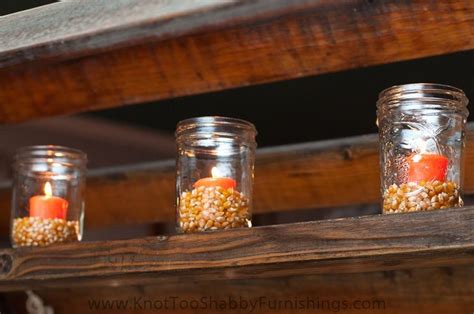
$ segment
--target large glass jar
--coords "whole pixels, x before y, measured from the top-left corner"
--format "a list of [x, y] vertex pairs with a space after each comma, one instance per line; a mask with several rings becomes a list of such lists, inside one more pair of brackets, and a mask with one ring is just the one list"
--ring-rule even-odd
[[256, 130], [253, 124], [243, 120], [224, 117], [199, 117], [178, 122], [176, 133], [177, 148], [178, 152], [177, 165], [177, 230], [184, 233], [246, 227], [251, 227], [252, 192]]
[[468, 100], [462, 90], [447, 85], [418, 83], [391, 87], [381, 92], [377, 104], [377, 113], [380, 143], [381, 185], [383, 200], [383, 213], [394, 213], [442, 209], [462, 206], [463, 202], [461, 197], [463, 174], [462, 169], [465, 125], [468, 114], [467, 106]]
[[86, 166], [87, 159], [84, 153], [75, 149], [59, 146], [36, 146], [24, 147], [18, 150], [14, 158], [14, 171], [11, 219], [11, 239], [13, 247], [26, 246], [44, 246], [61, 242], [81, 241], [82, 237], [84, 210], [84, 198]]

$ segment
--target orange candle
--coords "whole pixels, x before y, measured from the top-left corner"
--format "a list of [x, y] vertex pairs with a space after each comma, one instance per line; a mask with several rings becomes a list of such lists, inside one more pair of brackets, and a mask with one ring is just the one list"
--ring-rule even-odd
[[431, 181], [437, 180], [440, 181], [445, 181], [449, 162], [448, 158], [442, 155], [425, 153], [420, 153], [409, 156], [407, 160], [408, 164], [408, 182]]
[[54, 219], [52, 218], [66, 219], [68, 206], [68, 201], [60, 197], [52, 196], [52, 191], [51, 184], [47, 182], [44, 188], [45, 195], [37, 195], [30, 198], [29, 203], [30, 213], [30, 217], [39, 217], [45, 219]]
[[232, 189], [236, 188], [237, 184], [235, 180], [231, 178], [227, 177], [221, 177], [218, 172], [218, 169], [214, 166], [211, 171], [212, 177], [209, 177], [203, 178], [197, 181], [194, 185], [195, 189], [202, 186], [207, 187], [215, 187], [219, 186], [225, 189], [233, 188]]

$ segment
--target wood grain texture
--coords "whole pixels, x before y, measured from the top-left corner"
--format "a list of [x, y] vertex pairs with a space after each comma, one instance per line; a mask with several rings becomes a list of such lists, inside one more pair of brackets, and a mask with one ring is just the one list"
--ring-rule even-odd
[[[257, 84], [453, 52], [474, 49], [474, 3], [463, 0], [435, 1], [377, 1], [355, 0], [340, 1], [320, 0], [295, 1], [285, 0], [236, 0], [229, 2], [206, 1], [201, 4], [190, 0], [185, 1], [189, 8], [165, 1], [143, 1], [143, 6], [133, 6], [131, 1], [119, 1], [124, 5], [95, 0], [88, 0], [93, 6], [79, 10], [83, 3], [65, 2], [13, 15], [0, 21], [0, 41], [7, 43], [0, 53], [0, 122], [16, 122], [41, 117], [73, 113]], [[28, 21], [23, 27], [18, 21], [24, 21], [26, 16]], [[107, 27], [100, 28], [101, 18]]]
[[[287, 211], [293, 211], [297, 209], [312, 209], [376, 203], [380, 201], [380, 190], [378, 144], [377, 134], [342, 139], [268, 148], [258, 150], [256, 160], [254, 190], [254, 213], [258, 214]], [[175, 218], [175, 160], [92, 171], [87, 181], [86, 202], [86, 230], [116, 225], [141, 224], [156, 222], [173, 222]], [[468, 124], [468, 131], [466, 135], [465, 164], [465, 177], [464, 192], [474, 195], [474, 124]], [[0, 191], [0, 208], [10, 209], [11, 190], [5, 186]], [[0, 236], [6, 237], [9, 226], [9, 215], [0, 215]]]
[[[109, 288], [67, 288], [36, 291], [48, 305], [53, 306], [56, 314], [76, 314], [90, 313], [94, 309], [92, 301], [98, 306], [96, 311], [102, 313], [118, 313], [118, 308], [101, 308], [101, 302], [123, 301], [127, 309], [121, 309], [120, 313], [129, 314], [136, 313], [145, 314], [158, 312], [163, 313], [250, 313], [250, 306], [245, 307], [245, 303], [241, 302], [241, 308], [230, 308], [229, 298], [238, 302], [242, 300], [255, 303], [254, 313], [301, 313], [303, 309], [288, 305], [279, 309], [272, 307], [273, 302], [283, 302], [287, 300], [311, 300], [315, 303], [304, 303], [308, 313], [320, 312], [325, 313], [380, 313], [393, 314], [406, 313], [421, 314], [470, 313], [474, 305], [474, 280], [469, 279], [474, 271], [474, 266], [470, 265], [436, 268], [420, 268], [392, 271], [343, 274], [324, 274], [286, 277], [275, 279], [256, 279], [212, 281], [200, 280], [201, 281], [171, 280], [166, 284], [145, 286], [141, 285]], [[24, 306], [24, 294], [17, 293], [8, 295], [8, 300], [18, 305], [14, 309], [21, 310]], [[182, 308], [178, 305], [183, 301], [202, 300], [206, 303], [200, 303], [201, 309]], [[369, 306], [363, 310], [353, 308], [356, 301], [370, 301]], [[222, 309], [212, 304], [211, 300], [223, 302], [227, 308]], [[350, 304], [351, 308], [344, 308], [343, 302]], [[162, 304], [167, 301], [167, 308]]]
[[210, 23], [204, 16], [217, 15], [216, 10], [228, 7], [239, 1], [231, 0], [183, 0], [179, 1], [161, 0], [143, 0], [138, 2], [132, 0], [116, 1], [85, 0], [80, 3], [76, 1], [68, 1], [55, 3], [5, 16], [0, 21], [0, 36], [2, 43], [0, 54], [0, 68], [23, 63], [56, 57], [67, 59], [72, 56], [86, 55], [97, 51], [140, 42], [150, 38], [161, 39], [171, 36], [177, 36], [195, 29]]
[[467, 208], [395, 215], [381, 215], [262, 227], [247, 229], [184, 235], [166, 236], [129, 240], [66, 244], [39, 249], [8, 249], [0, 251], [0, 290], [6, 291], [31, 288], [109, 285], [113, 286], [139, 284], [165, 283], [171, 278], [189, 281], [271, 278], [310, 274], [351, 273], [473, 264], [474, 260], [474, 207]]

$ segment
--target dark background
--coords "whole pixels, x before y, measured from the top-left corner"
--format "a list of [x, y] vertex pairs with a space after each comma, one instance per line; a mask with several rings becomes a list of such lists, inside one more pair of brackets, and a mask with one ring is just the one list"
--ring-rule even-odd
[[[98, 117], [120, 123], [149, 128], [171, 134], [179, 120], [191, 117], [205, 115], [220, 115], [244, 118], [256, 124], [259, 133], [258, 140], [260, 146], [276, 145], [341, 137], [377, 132], [375, 124], [375, 103], [379, 92], [392, 85], [416, 82], [432, 82], [452, 85], [463, 89], [469, 98], [474, 101], [474, 51], [453, 54], [341, 72], [293, 80], [174, 99], [83, 114], [82, 117]], [[3, 0], [0, 4], [0, 14], [6, 14], [55, 1]], [[472, 103], [469, 108], [474, 112]]]

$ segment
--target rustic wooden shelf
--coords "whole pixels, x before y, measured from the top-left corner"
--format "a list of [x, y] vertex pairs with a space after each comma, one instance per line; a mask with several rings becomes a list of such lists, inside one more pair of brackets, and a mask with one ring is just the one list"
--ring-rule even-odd
[[[45, 117], [75, 113], [327, 73], [474, 49], [474, 2], [463, 0], [434, 1], [228, 0], [132, 0], [110, 1], [85, 0], [60, 2], [0, 17], [0, 123], [13, 123]], [[262, 296], [279, 300], [291, 297], [319, 297], [334, 300], [383, 300], [385, 313], [467, 313], [474, 308], [474, 206], [464, 208], [403, 214], [366, 216], [183, 235], [170, 235], [124, 240], [72, 243], [40, 248], [0, 249], [0, 311], [7, 305], [22, 309], [25, 302], [23, 290], [33, 290], [59, 313], [90, 313], [90, 298], [125, 300], [171, 296], [199, 299], [203, 296], [245, 298], [250, 299]], [[380, 196], [377, 134], [351, 138], [262, 149], [258, 151], [254, 189], [254, 214], [263, 214], [287, 211], [293, 214], [299, 209], [338, 208], [358, 205], [378, 203]], [[116, 227], [123, 231], [147, 224], [173, 222], [175, 195], [175, 161], [160, 162], [92, 171], [88, 178], [86, 231], [102, 230], [108, 240]], [[464, 192], [474, 195], [474, 124], [469, 124], [467, 136]], [[8, 209], [12, 191], [4, 183], [0, 188], [0, 207]], [[0, 215], [0, 240], [7, 237], [8, 215]], [[156, 311], [128, 308], [126, 313], [151, 313]], [[297, 313], [291, 307], [278, 313]], [[381, 313], [374, 308], [363, 313]], [[205, 313], [222, 313], [218, 308]]]
[[474, 260], [474, 207], [456, 209], [405, 214], [369, 216], [354, 218], [321, 221], [198, 234], [165, 236], [123, 241], [113, 241], [67, 244], [44, 248], [6, 249], [0, 252], [1, 270], [0, 291], [62, 287], [142, 285], [159, 283], [164, 284], [177, 278], [191, 281], [270, 278], [300, 275], [339, 273], [360, 273], [404, 269], [411, 269], [472, 264]]
[[472, 1], [459, 0], [439, 1], [370, 1], [364, 0], [344, 1], [318, 0], [296, 1], [290, 0], [170, 1], [160, 0], [95, 1], [89, 0], [60, 2], [2, 17], [0, 25], [0, 122], [15, 122], [54, 115], [65, 114], [225, 89], [417, 58], [474, 49], [474, 5]]

